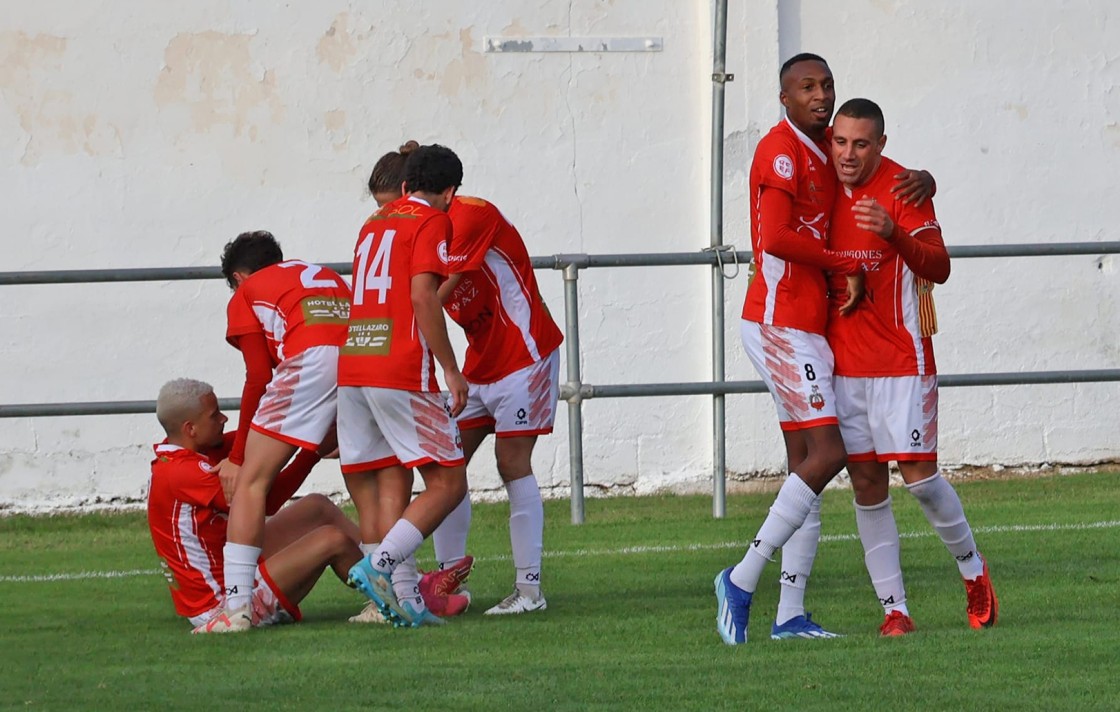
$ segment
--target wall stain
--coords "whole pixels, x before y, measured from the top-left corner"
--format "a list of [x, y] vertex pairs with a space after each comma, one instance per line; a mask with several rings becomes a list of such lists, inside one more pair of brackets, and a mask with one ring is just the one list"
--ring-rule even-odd
[[344, 67], [351, 63], [358, 54], [359, 50], [357, 43], [365, 39], [365, 35], [349, 31], [350, 13], [343, 12], [337, 15], [324, 35], [319, 41], [316, 50], [320, 62], [328, 65], [336, 72], [341, 73]]
[[164, 65], [157, 79], [154, 95], [157, 106], [162, 109], [178, 105], [188, 108], [191, 127], [194, 132], [205, 133], [218, 126], [231, 126], [236, 136], [247, 135], [250, 141], [257, 141], [260, 125], [266, 121], [277, 124], [282, 120], [285, 107], [278, 95], [276, 73], [272, 70], [260, 71], [254, 68], [250, 48], [254, 36], [246, 34], [233, 35], [212, 31], [197, 33], [181, 33], [172, 38], [164, 51]]
[[462, 49], [461, 58], [449, 62], [440, 75], [439, 95], [447, 97], [456, 96], [464, 90], [474, 91], [482, 86], [487, 75], [487, 63], [485, 57], [473, 46], [472, 31], [471, 26], [460, 30], [460, 42]]

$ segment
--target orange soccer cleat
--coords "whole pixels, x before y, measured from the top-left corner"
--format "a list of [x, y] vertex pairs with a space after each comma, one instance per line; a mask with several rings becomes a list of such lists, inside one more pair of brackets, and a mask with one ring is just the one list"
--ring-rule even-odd
[[895, 637], [905, 635], [914, 632], [916, 629], [912, 619], [900, 611], [896, 610], [886, 615], [883, 623], [880, 628], [880, 634], [884, 637]]
[[988, 628], [994, 626], [997, 620], [998, 610], [998, 601], [990, 580], [988, 565], [984, 559], [983, 574], [975, 580], [964, 580], [967, 596], [967, 612], [969, 624], [973, 629]]

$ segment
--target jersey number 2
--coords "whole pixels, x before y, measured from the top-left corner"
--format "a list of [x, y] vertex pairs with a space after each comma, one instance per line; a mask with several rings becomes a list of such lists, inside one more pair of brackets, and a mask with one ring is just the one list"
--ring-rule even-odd
[[385, 304], [388, 290], [392, 287], [392, 279], [389, 272], [392, 242], [395, 236], [395, 230], [386, 230], [379, 242], [371, 263], [369, 254], [375, 238], [374, 233], [370, 232], [357, 248], [358, 261], [354, 292], [354, 305], [363, 305], [366, 291], [377, 291], [378, 304]]
[[330, 288], [338, 286], [335, 280], [331, 279], [317, 279], [315, 278], [324, 268], [318, 265], [311, 264], [298, 260], [289, 260], [280, 264], [281, 268], [298, 267], [302, 267], [303, 271], [299, 274], [302, 286], [309, 289], [314, 288]]

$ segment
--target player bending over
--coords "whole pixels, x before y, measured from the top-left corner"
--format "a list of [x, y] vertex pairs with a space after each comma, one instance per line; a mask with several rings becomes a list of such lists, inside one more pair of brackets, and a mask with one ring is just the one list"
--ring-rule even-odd
[[880, 631], [885, 636], [903, 635], [915, 629], [907, 607], [900, 561], [900, 542], [889, 493], [888, 462], [897, 461], [907, 490], [917, 498], [925, 515], [957, 563], [967, 593], [967, 618], [972, 628], [989, 627], [997, 622], [998, 602], [955, 488], [939, 474], [937, 457], [938, 384], [931, 336], [937, 331], [931, 290], [949, 278], [950, 262], [931, 200], [917, 207], [900, 202], [890, 193], [891, 177], [901, 166], [881, 154], [886, 142], [881, 107], [866, 99], [853, 99], [840, 106], [832, 131], [832, 159], [842, 186], [833, 211], [831, 247], [841, 254], [861, 261], [866, 269], [865, 296], [852, 313], [841, 317], [845, 284], [833, 277], [827, 338], [835, 355], [835, 387], [840, 428], [849, 457], [847, 467], [855, 493], [856, 518], [868, 572], [886, 615]]
[[[226, 543], [228, 503], [216, 466], [232, 449], [235, 434], [223, 435], [226, 419], [209, 384], [189, 379], [177, 379], [164, 384], [157, 398], [157, 416], [168, 437], [154, 447], [156, 456], [152, 461], [147, 510], [151, 536], [165, 573], [177, 614], [188, 618], [198, 633], [208, 626], [230, 627], [223, 605], [224, 587], [223, 548]], [[300, 486], [320, 457], [314, 452], [303, 449], [278, 476], [264, 506], [270, 517], [264, 527], [261, 558], [255, 568], [248, 613], [253, 627], [300, 620], [299, 606], [328, 565], [343, 582], [350, 567], [360, 558], [358, 528], [323, 495], [309, 495], [277, 511]]]
[[[399, 625], [413, 626], [442, 623], [426, 606], [420, 592], [414, 554], [424, 539], [463, 498], [466, 491], [465, 466], [455, 417], [465, 406], [468, 385], [458, 367], [448, 336], [437, 290], [447, 273], [447, 252], [452, 227], [446, 212], [463, 177], [462, 164], [456, 155], [444, 146], [421, 146], [408, 157], [405, 169], [406, 195], [382, 208], [364, 224], [355, 248], [353, 290], [347, 339], [339, 357], [339, 444], [343, 475], [358, 512], [364, 556], [350, 571], [350, 581], [378, 605], [382, 615]], [[452, 398], [451, 408], [440, 391], [434, 370], [438, 360]], [[413, 468], [419, 469], [427, 487], [412, 502]]]
[[219, 469], [236, 481], [236, 496], [231, 504], [227, 543], [224, 550], [227, 614], [222, 625], [212, 624], [196, 632], [238, 632], [249, 628], [249, 605], [255, 567], [262, 553], [266, 498], [276, 476], [297, 448], [314, 449], [321, 445], [336, 422], [338, 348], [345, 339], [349, 290], [342, 278], [330, 269], [297, 260], [285, 261], [279, 244], [269, 232], [243, 233], [224, 247], [221, 269], [234, 293], [228, 305], [227, 341], [241, 352], [246, 366], [246, 380], [242, 395], [237, 437], [229, 458]]
[[[540, 590], [544, 519], [543, 502], [530, 460], [538, 435], [552, 433], [559, 390], [559, 346], [564, 339], [542, 299], [525, 243], [516, 229], [493, 204], [477, 197], [455, 196], [448, 212], [454, 229], [449, 254], [449, 278], [438, 290], [447, 313], [464, 329], [468, 342], [463, 372], [470, 386], [467, 405], [458, 419], [467, 464], [487, 436], [494, 432], [497, 466], [508, 493], [510, 505], [509, 527], [515, 574], [513, 593], [485, 612], [489, 615], [513, 614], [546, 609], [547, 603]], [[465, 552], [471, 517], [470, 492], [437, 529], [432, 538], [441, 571], [455, 571], [471, 560]], [[421, 578], [422, 589], [438, 602], [443, 595], [466, 589], [452, 587], [457, 578], [437, 579], [438, 573]], [[392, 181], [370, 186], [378, 202], [400, 196], [391, 192]], [[394, 154], [387, 154], [378, 164], [389, 161]]]

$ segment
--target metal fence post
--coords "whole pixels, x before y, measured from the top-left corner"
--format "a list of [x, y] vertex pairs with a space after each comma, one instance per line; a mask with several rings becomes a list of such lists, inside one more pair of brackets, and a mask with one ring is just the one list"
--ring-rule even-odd
[[569, 262], [563, 267], [565, 318], [565, 343], [567, 366], [567, 381], [564, 388], [567, 392], [571, 499], [571, 523], [577, 525], [584, 523], [583, 461], [582, 394], [579, 336], [578, 265]]

